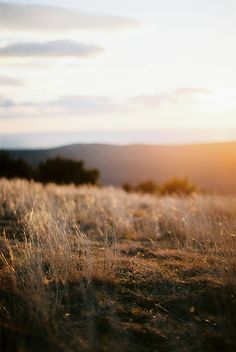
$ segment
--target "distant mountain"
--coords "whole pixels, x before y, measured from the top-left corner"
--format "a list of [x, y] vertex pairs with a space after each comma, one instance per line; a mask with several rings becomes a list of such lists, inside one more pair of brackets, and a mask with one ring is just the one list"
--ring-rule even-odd
[[87, 167], [95, 167], [99, 169], [101, 173], [101, 179], [103, 184], [120, 185], [126, 182], [130, 183], [134, 183], [149, 179], [156, 181], [161, 183], [174, 176], [182, 177], [187, 176], [191, 182], [197, 184], [199, 188], [206, 190], [215, 191], [222, 193], [236, 193], [236, 142], [230, 143], [217, 143], [209, 144], [164, 146], [158, 145], [130, 145], [124, 146], [97, 144], [79, 144], [66, 146], [52, 149], [30, 150], [11, 150], [9, 151], [13, 157], [21, 157], [28, 161], [33, 165], [37, 165], [41, 161], [52, 157], [59, 156], [79, 160], [84, 160]]

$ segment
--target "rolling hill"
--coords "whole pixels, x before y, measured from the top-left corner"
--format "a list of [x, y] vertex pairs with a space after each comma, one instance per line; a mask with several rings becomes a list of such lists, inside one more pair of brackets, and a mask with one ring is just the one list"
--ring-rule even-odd
[[11, 150], [9, 151], [13, 157], [21, 157], [28, 161], [33, 165], [37, 165], [41, 161], [51, 157], [60, 156], [77, 160], [84, 160], [87, 167], [95, 167], [100, 170], [102, 183], [106, 185], [120, 185], [126, 182], [131, 183], [135, 183], [149, 179], [153, 180], [160, 183], [174, 176], [182, 177], [186, 176], [202, 190], [215, 191], [221, 193], [236, 193], [236, 142], [230, 143], [215, 143], [209, 144], [164, 146], [158, 145], [127, 145], [123, 146], [98, 144], [77, 144], [50, 149], [28, 150]]

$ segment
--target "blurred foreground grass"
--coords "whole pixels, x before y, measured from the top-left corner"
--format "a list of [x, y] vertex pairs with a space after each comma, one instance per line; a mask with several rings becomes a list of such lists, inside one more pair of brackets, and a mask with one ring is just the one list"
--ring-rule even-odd
[[195, 195], [188, 197], [154, 197], [146, 195], [128, 194], [119, 189], [105, 188], [43, 185], [19, 180], [0, 180], [0, 351], [198, 351], [236, 351], [235, 329], [236, 325], [236, 198], [210, 195]]

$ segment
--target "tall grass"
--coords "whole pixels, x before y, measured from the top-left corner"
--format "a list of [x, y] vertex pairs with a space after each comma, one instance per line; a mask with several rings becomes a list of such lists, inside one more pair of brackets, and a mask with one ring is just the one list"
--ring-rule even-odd
[[[64, 322], [67, 318], [67, 310], [70, 304], [68, 297], [71, 285], [76, 282], [82, 295], [88, 295], [88, 288], [93, 279], [111, 280], [115, 281], [120, 269], [122, 257], [117, 248], [117, 243], [127, 240], [144, 241], [152, 245], [179, 248], [203, 254], [207, 258], [211, 257], [215, 267], [222, 273], [222, 277], [233, 286], [235, 285], [236, 259], [236, 200], [232, 197], [197, 195], [185, 198], [175, 197], [154, 197], [146, 195], [128, 194], [121, 190], [110, 187], [103, 189], [85, 186], [81, 187], [69, 186], [43, 185], [20, 180], [10, 181], [3, 179], [0, 184], [0, 284], [21, 300], [35, 324], [43, 324], [49, 336], [60, 336], [61, 329], [65, 329]], [[12, 312], [6, 312], [1, 306], [0, 315], [6, 319]], [[76, 323], [71, 321], [67, 326], [68, 331], [75, 328]], [[73, 333], [73, 338], [77, 339], [77, 335]]]

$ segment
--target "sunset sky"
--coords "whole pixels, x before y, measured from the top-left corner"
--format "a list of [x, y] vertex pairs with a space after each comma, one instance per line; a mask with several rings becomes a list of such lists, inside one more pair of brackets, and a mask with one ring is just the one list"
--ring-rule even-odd
[[0, 147], [25, 147], [48, 146], [74, 142], [155, 143], [187, 142], [236, 139], [236, 0], [90, 0], [57, 0], [15, 1], [0, 2]]

